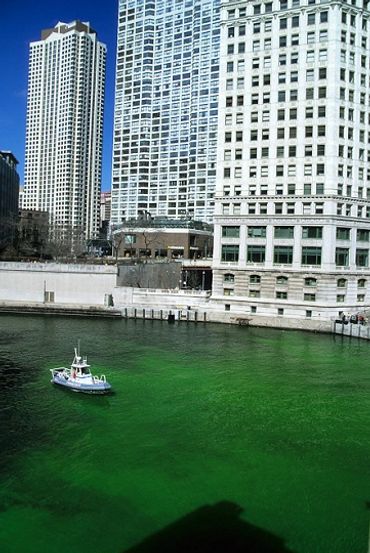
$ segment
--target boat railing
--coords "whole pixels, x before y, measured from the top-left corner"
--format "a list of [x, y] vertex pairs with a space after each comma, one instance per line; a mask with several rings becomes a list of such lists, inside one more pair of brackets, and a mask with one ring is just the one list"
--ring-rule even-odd
[[106, 377], [103, 373], [100, 377], [100, 379], [98, 375], [93, 376], [93, 381], [96, 382], [94, 381], [98, 382], [102, 382], [106, 383]]

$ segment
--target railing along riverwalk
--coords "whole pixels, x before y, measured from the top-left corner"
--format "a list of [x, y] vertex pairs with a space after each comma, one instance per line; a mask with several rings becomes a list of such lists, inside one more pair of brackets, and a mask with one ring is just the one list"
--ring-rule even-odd
[[207, 312], [194, 309], [160, 309], [137, 307], [129, 307], [122, 308], [122, 316], [128, 319], [159, 320], [173, 322], [177, 321], [184, 322], [207, 322]]

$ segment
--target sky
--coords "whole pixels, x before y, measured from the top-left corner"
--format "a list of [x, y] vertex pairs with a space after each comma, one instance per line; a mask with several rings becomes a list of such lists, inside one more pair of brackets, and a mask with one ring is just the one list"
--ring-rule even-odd
[[11, 150], [19, 162], [18, 171], [23, 185], [24, 181], [24, 166], [28, 67], [29, 43], [40, 39], [42, 29], [54, 27], [58, 21], [69, 22], [77, 19], [89, 22], [98, 35], [98, 39], [107, 45], [107, 63], [104, 126], [102, 190], [110, 190], [112, 138], [114, 102], [114, 77], [115, 65], [118, 0], [16, 0], [12, 2], [0, 0], [0, 49], [3, 61], [0, 70], [0, 150]]

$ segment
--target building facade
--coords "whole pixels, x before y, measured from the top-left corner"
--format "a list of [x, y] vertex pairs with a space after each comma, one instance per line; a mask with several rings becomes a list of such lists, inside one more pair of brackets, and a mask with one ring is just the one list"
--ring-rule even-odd
[[0, 250], [7, 246], [11, 242], [15, 232], [18, 220], [18, 208], [19, 186], [19, 177], [17, 170], [18, 161], [12, 153], [8, 151], [0, 151]]
[[260, 315], [314, 319], [337, 317], [342, 312], [364, 311], [370, 307], [369, 241], [370, 237], [370, 13], [366, 1], [273, 0], [264, 2], [229, 1], [222, 4], [218, 169], [216, 201], [213, 297], [224, 310]]
[[42, 31], [41, 40], [30, 43], [27, 119], [25, 182], [22, 203], [23, 208], [49, 211], [52, 224], [67, 230], [76, 229], [83, 232], [86, 238], [97, 237], [99, 230], [99, 214], [102, 156], [102, 141], [106, 48], [97, 38], [96, 32], [86, 23], [75, 21], [68, 24], [60, 22], [53, 28]]
[[175, 218], [190, 216], [196, 220], [211, 221], [213, 215], [216, 171], [217, 112], [219, 69], [219, 42], [220, 38], [219, 15], [220, 0], [119, 0], [119, 11], [112, 174], [112, 222], [116, 224], [139, 216], [142, 212]]
[[120, 225], [118, 229], [113, 230], [112, 237], [114, 247], [117, 251], [118, 257], [150, 258], [159, 260], [164, 258], [173, 259], [193, 259], [206, 258], [212, 256], [213, 242], [213, 234], [210, 226], [192, 221], [172, 220], [164, 218], [150, 221], [137, 220], [129, 222], [125, 225]]

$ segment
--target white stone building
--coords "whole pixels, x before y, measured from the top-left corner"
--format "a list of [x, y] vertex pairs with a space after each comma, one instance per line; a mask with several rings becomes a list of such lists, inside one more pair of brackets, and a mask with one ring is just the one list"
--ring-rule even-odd
[[136, 219], [142, 212], [148, 212], [153, 216], [166, 216], [177, 219], [189, 216], [195, 220], [211, 222], [213, 216], [216, 173], [217, 119], [219, 71], [220, 11], [220, 0], [119, 0], [119, 9], [112, 173], [112, 223], [117, 224], [129, 219]]
[[264, 2], [242, 1], [223, 1], [221, 11], [221, 48], [219, 121], [215, 227], [213, 299], [225, 311], [258, 316], [317, 319], [336, 317], [342, 312], [363, 311], [370, 306], [369, 240], [370, 236], [370, 16], [366, 1], [273, 0]]
[[80, 229], [88, 239], [98, 235], [102, 153], [102, 142], [106, 49], [105, 45], [98, 41], [96, 33], [87, 22], [74, 21], [67, 24], [60, 21], [54, 28], [43, 30], [41, 40], [31, 43], [30, 49], [27, 115], [25, 184], [22, 201], [23, 208], [48, 211], [53, 224], [66, 229]]

